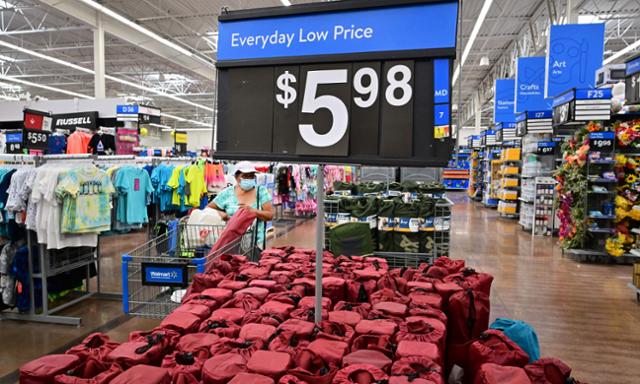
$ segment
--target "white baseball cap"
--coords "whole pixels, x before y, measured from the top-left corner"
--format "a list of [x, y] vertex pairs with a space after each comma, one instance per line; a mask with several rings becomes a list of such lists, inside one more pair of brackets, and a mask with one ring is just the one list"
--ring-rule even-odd
[[236, 175], [239, 173], [256, 173], [257, 171], [255, 167], [251, 162], [247, 161], [242, 161], [237, 163], [235, 168], [234, 175]]

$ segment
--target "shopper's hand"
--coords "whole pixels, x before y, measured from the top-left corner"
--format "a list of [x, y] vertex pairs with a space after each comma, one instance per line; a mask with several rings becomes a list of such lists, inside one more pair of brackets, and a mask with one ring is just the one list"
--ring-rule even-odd
[[219, 215], [223, 221], [227, 221], [231, 218], [230, 217], [226, 212], [218, 211]]
[[245, 209], [250, 212], [252, 213], [256, 213], [258, 211], [250, 205], [244, 204], [245, 203], [240, 203], [238, 207], [240, 209]]

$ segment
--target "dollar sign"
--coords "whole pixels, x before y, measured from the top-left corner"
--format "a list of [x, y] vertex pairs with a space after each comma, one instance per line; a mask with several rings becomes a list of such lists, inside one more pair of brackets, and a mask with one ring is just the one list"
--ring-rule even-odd
[[297, 82], [295, 76], [288, 71], [284, 71], [286, 72], [282, 74], [277, 78], [277, 88], [284, 92], [281, 95], [280, 93], [276, 94], [276, 98], [277, 102], [283, 105], [285, 109], [296, 100], [297, 96], [296, 90], [289, 84]]

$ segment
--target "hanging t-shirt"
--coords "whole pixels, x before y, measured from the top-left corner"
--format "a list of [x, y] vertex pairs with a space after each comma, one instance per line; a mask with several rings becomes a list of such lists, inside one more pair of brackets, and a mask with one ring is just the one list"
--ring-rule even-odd
[[66, 136], [60, 135], [50, 135], [48, 139], [46, 154], [63, 154], [66, 152], [67, 140]]
[[189, 187], [189, 192], [186, 204], [193, 207], [199, 207], [201, 202], [201, 197], [207, 192], [207, 188], [205, 182], [203, 168], [205, 167], [198, 165], [190, 165], [185, 170], [185, 180]]
[[133, 224], [148, 223], [147, 209], [153, 189], [150, 178], [147, 172], [143, 169], [130, 166], [126, 166], [118, 169], [115, 180], [115, 187], [119, 195], [119, 207], [124, 205], [124, 210], [118, 209], [119, 214], [116, 220], [129, 224]]
[[115, 154], [116, 148], [115, 137], [116, 136], [102, 133], [95, 133], [91, 138], [88, 144], [89, 150], [92, 154], [99, 155], [110, 155]]
[[89, 142], [91, 139], [91, 135], [81, 131], [77, 130], [68, 137], [67, 142], [67, 154], [84, 154], [89, 153]]
[[174, 166], [168, 165], [161, 165], [153, 169], [151, 178], [154, 189], [154, 203], [159, 204], [161, 212], [165, 212], [175, 209], [172, 203], [173, 189], [167, 185], [174, 171]]
[[107, 231], [111, 228], [111, 195], [116, 191], [107, 173], [93, 166], [69, 170], [61, 174], [55, 191], [57, 196], [63, 201], [61, 228], [61, 233], [87, 233]]
[[185, 204], [186, 185], [185, 174], [185, 166], [177, 166], [173, 171], [171, 177], [167, 183], [168, 187], [172, 188], [173, 192], [172, 199], [172, 205], [178, 208], [182, 211], [186, 209]]

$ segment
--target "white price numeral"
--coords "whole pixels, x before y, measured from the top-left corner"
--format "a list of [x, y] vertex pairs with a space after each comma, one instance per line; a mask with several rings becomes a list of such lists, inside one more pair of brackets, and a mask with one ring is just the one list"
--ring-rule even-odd
[[[386, 98], [388, 103], [393, 106], [400, 107], [406, 105], [411, 99], [413, 95], [413, 89], [409, 83], [411, 79], [412, 75], [410, 68], [404, 65], [397, 65], [392, 67], [387, 74], [387, 81], [389, 82], [389, 86], [386, 91]], [[402, 92], [402, 96], [399, 98], [395, 98], [395, 93], [399, 88]], [[398, 74], [401, 75], [400, 79], [396, 79]]]
[[[376, 102], [379, 90], [379, 79], [377, 73], [373, 68], [366, 67], [358, 70], [354, 77], [354, 88], [360, 95], [369, 95], [369, 99], [365, 100], [359, 96], [354, 98], [354, 101], [357, 106], [361, 108], [369, 108]], [[362, 83], [365, 77], [369, 77], [369, 84], [367, 87]]]

